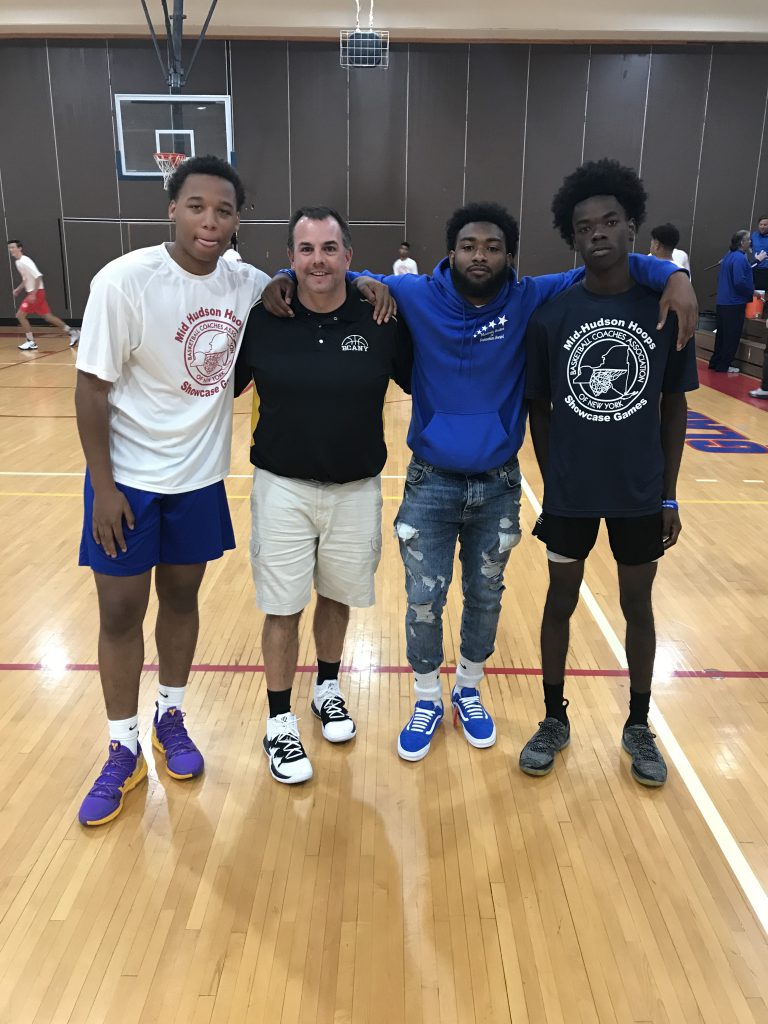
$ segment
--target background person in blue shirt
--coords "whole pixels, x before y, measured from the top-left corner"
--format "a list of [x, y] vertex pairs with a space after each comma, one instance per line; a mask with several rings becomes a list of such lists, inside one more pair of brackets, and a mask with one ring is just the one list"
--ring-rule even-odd
[[732, 236], [729, 251], [722, 260], [719, 267], [716, 305], [717, 327], [714, 349], [709, 364], [710, 371], [738, 373], [739, 369], [731, 364], [739, 345], [744, 322], [746, 305], [753, 297], [753, 276], [748, 257], [750, 246], [750, 233], [746, 230], [739, 230]]
[[[388, 285], [409, 325], [413, 340], [412, 415], [407, 441], [414, 454], [408, 469], [403, 501], [394, 522], [407, 578], [406, 643], [408, 660], [414, 672], [415, 710], [398, 737], [398, 754], [411, 762], [425, 757], [444, 714], [440, 670], [444, 658], [442, 616], [451, 581], [457, 540], [462, 564], [463, 608], [459, 657], [451, 695], [455, 722], [461, 721], [465, 738], [474, 747], [490, 747], [496, 740], [495, 724], [479, 696], [485, 661], [493, 653], [507, 561], [519, 538], [520, 474], [517, 457], [525, 433], [525, 332], [530, 315], [541, 305], [582, 278], [584, 270], [518, 279], [513, 267], [518, 241], [518, 225], [505, 209], [494, 203], [470, 203], [454, 211], [446, 227], [447, 254], [431, 275], [357, 276], [357, 286]], [[692, 335], [696, 320], [696, 298], [687, 275], [673, 265], [650, 256], [631, 255], [633, 275], [644, 284], [663, 292], [661, 320], [672, 307], [683, 324], [680, 345]], [[270, 313], [293, 315], [279, 295], [292, 291], [293, 284], [282, 277], [265, 288], [264, 304]]]
[[646, 193], [635, 171], [608, 159], [586, 164], [566, 178], [552, 205], [556, 227], [586, 263], [586, 278], [545, 305], [532, 317], [527, 334], [528, 374], [526, 392], [530, 405], [530, 432], [544, 481], [543, 511], [533, 533], [546, 544], [550, 582], [541, 626], [541, 647], [546, 718], [520, 754], [520, 769], [531, 775], [546, 775], [553, 767], [555, 754], [570, 742], [570, 726], [563, 694], [570, 619], [578, 602], [585, 561], [596, 540], [601, 518], [605, 519], [617, 567], [621, 606], [627, 624], [626, 647], [630, 678], [630, 713], [623, 729], [622, 744], [632, 757], [632, 776], [647, 787], [663, 785], [668, 771], [647, 724], [656, 643], [651, 595], [659, 557], [676, 542], [681, 529], [675, 494], [686, 429], [687, 405], [684, 392], [698, 387], [694, 345], [675, 351], [675, 324], [670, 320], [661, 331], [656, 324], [656, 294], [636, 282], [628, 253], [645, 214]]
[[768, 215], [764, 215], [759, 218], [757, 229], [751, 233], [751, 240], [750, 244], [754, 260], [757, 265], [764, 265], [768, 266]]
[[755, 290], [768, 290], [768, 215], [759, 216], [757, 229], [751, 233], [752, 266], [754, 287]]

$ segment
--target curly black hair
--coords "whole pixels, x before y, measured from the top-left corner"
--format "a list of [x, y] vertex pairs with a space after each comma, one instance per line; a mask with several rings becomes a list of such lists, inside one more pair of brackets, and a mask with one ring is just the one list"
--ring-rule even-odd
[[501, 229], [504, 235], [507, 253], [514, 257], [517, 253], [519, 234], [519, 230], [517, 222], [507, 210], [499, 204], [491, 202], [472, 202], [454, 211], [446, 224], [446, 243], [448, 253], [455, 250], [457, 237], [461, 229], [469, 223], [487, 222], [493, 224]]
[[651, 238], [659, 242], [664, 248], [673, 249], [677, 247], [680, 240], [680, 232], [672, 223], [666, 223], [655, 227], [651, 231]]
[[236, 207], [239, 212], [245, 202], [245, 190], [239, 175], [229, 163], [213, 155], [205, 155], [190, 158], [181, 163], [171, 176], [168, 185], [168, 196], [171, 201], [177, 200], [185, 180], [192, 174], [203, 174], [222, 178], [230, 182], [234, 187], [236, 198]]
[[633, 169], [622, 165], [617, 161], [604, 158], [598, 161], [587, 162], [565, 178], [552, 203], [553, 223], [565, 241], [572, 247], [574, 242], [573, 212], [576, 205], [595, 196], [614, 196], [620, 204], [628, 218], [633, 220], [638, 228], [645, 218], [647, 195], [640, 178]]

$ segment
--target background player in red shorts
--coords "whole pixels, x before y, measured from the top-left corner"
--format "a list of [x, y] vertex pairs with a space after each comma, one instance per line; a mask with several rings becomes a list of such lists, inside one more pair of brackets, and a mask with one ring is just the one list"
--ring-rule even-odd
[[17, 269], [22, 279], [21, 283], [14, 289], [14, 296], [25, 290], [26, 295], [17, 312], [17, 318], [26, 336], [26, 341], [18, 346], [23, 351], [37, 350], [38, 347], [34, 339], [27, 316], [31, 315], [38, 316], [68, 334], [70, 338], [70, 348], [78, 344], [80, 332], [70, 327], [62, 320], [51, 312], [46, 299], [41, 272], [29, 256], [24, 255], [22, 243], [17, 239], [9, 240], [8, 247], [11, 257], [15, 260]]

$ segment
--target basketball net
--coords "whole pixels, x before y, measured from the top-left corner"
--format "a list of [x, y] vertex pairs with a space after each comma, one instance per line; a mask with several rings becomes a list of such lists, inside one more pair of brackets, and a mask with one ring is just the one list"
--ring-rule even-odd
[[361, 29], [360, 25], [361, 5], [360, 0], [355, 0], [356, 8], [355, 29], [340, 29], [340, 66], [347, 68], [361, 68], [376, 67], [387, 68], [389, 64], [389, 31], [374, 29], [374, 0], [370, 0], [368, 29]]
[[183, 153], [154, 153], [154, 159], [163, 177], [163, 187], [167, 190], [170, 178], [179, 165], [189, 158]]

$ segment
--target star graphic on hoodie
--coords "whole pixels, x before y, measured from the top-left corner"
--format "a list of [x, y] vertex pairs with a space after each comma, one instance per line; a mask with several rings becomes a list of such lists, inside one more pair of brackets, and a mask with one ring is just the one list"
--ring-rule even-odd
[[498, 321], [498, 325], [503, 327], [506, 324], [507, 320], [506, 316], [504, 315], [503, 315], [499, 317]]

